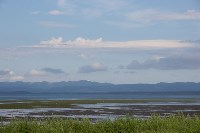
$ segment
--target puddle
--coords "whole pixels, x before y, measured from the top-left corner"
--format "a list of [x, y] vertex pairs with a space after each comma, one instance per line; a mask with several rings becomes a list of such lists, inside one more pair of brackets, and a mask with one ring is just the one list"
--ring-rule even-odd
[[[193, 112], [196, 113], [196, 112], [200, 113], [200, 109], [196, 108], [199, 107], [200, 103], [195, 103], [173, 102], [148, 102], [146, 103], [108, 103], [86, 104], [74, 104], [72, 105], [76, 105], [71, 108], [39, 108], [39, 107], [31, 109], [0, 109], [0, 117], [3, 117], [7, 119], [10, 118], [10, 119], [14, 117], [25, 117], [29, 116], [35, 118], [55, 117], [72, 118], [81, 118], [102, 119], [110, 119], [112, 120], [120, 117], [124, 117], [124, 114], [129, 114], [129, 113], [133, 116], [137, 118], [146, 119], [144, 118], [149, 118], [151, 113], [153, 112], [160, 113], [163, 115], [168, 115], [179, 112], [188, 112], [192, 114]], [[43, 113], [47, 113], [49, 115], [42, 115]], [[179, 105], [177, 106], [170, 106], [172, 105]], [[181, 104], [182, 105], [184, 106], [180, 108]], [[88, 115], [83, 115], [83, 114], [87, 114]], [[193, 105], [194, 107], [190, 106]], [[167, 108], [164, 107], [166, 106]]]
[[0, 104], [18, 104], [29, 103], [33, 103], [31, 102], [2, 102], [4, 103], [1, 102]]
[[106, 114], [103, 114], [99, 115], [77, 115], [67, 116], [65, 117], [74, 118], [84, 118], [97, 119], [101, 119], [105, 120], [108, 119], [113, 120], [120, 117], [125, 117], [125, 115], [112, 115]]
[[54, 111], [56, 112], [69, 111], [77, 110], [84, 111], [88, 109], [81, 109], [65, 108], [36, 108], [34, 109], [0, 109], [0, 116], [5, 117], [16, 117], [27, 116], [31, 113], [36, 113], [34, 114], [38, 113]]
[[145, 119], [152, 117], [150, 115], [144, 116], [146, 115], [132, 115], [136, 118]]
[[149, 102], [145, 103], [105, 103], [89, 104], [72, 104], [78, 106], [78, 107], [87, 108], [100, 108], [115, 109], [121, 109], [121, 107], [125, 106], [140, 105], [145, 105], [143, 106], [148, 105], [162, 106], [169, 105], [200, 105], [200, 103], [193, 102], [193, 103], [177, 102]]
[[175, 110], [172, 112], [200, 112], [200, 110], [193, 110], [187, 109], [189, 110]]

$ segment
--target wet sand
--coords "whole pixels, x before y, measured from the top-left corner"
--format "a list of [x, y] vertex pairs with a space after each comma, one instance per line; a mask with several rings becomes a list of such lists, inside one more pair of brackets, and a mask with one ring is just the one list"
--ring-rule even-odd
[[[151, 116], [153, 114], [157, 114], [161, 116], [166, 116], [174, 114], [183, 113], [184, 115], [188, 115], [192, 116], [196, 115], [200, 115], [200, 105], [199, 101], [192, 101], [188, 102], [180, 101], [168, 101], [170, 102], [162, 101], [161, 102], [155, 101], [151, 101], [139, 102], [141, 101], [127, 103], [129, 102], [112, 102], [114, 101], [108, 102], [99, 102], [99, 101], [96, 103], [87, 102], [79, 103], [75, 102], [70, 103], [70, 106], [66, 107], [49, 107], [45, 108], [41, 107], [35, 107], [27, 109], [26, 108], [20, 109], [0, 109], [0, 118], [1, 116], [4, 121], [7, 121], [14, 118], [22, 118], [26, 117], [33, 118], [39, 118], [41, 119], [47, 117], [51, 117], [72, 118], [81, 118], [102, 119], [114, 119], [119, 117], [123, 117], [130, 116], [138, 118], [147, 118]], [[23, 104], [23, 102], [20, 103]], [[11, 103], [14, 104], [16, 103]]]

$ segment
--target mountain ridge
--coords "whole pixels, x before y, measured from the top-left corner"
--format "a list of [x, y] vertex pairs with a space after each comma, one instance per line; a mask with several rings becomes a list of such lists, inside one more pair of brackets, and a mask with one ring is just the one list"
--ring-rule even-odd
[[20, 81], [12, 82], [0, 82], [0, 92], [28, 92], [34, 93], [49, 92], [146, 92], [161, 91], [165, 92], [170, 91], [200, 91], [200, 83], [190, 82], [180, 82], [168, 83], [162, 82], [154, 84], [136, 83], [138, 84], [122, 84], [102, 83], [84, 80], [79, 80], [81, 81], [70, 81], [52, 82], [48, 82], [44, 81], [40, 82], [24, 82]]

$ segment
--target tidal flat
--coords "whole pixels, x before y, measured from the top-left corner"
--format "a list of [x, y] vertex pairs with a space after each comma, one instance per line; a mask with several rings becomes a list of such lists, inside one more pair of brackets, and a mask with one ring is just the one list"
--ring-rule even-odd
[[152, 114], [156, 114], [162, 117], [171, 115], [175, 115], [181, 113], [186, 116], [200, 116], [200, 99], [131, 99], [127, 100], [115, 99], [99, 99], [97, 100], [14, 100], [0, 101], [0, 116], [3, 121], [9, 121], [15, 118], [37, 118], [41, 119], [48, 118], [62, 118], [66, 119], [71, 118], [87, 118], [92, 119], [95, 121], [100, 119], [103, 120], [108, 119], [113, 120], [119, 118], [128, 116], [143, 119], [150, 118]]

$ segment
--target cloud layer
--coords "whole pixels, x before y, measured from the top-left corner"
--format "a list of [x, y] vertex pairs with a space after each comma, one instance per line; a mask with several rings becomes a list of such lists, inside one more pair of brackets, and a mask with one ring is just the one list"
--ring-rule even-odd
[[62, 69], [58, 69], [46, 67], [47, 68], [37, 69], [32, 69], [29, 73], [30, 76], [38, 77], [50, 75], [49, 74], [59, 75], [57, 74], [66, 74]]
[[200, 18], [200, 13], [198, 10], [192, 9], [188, 9], [184, 11], [180, 11], [158, 10], [160, 9], [145, 7], [147, 8], [140, 8], [138, 9], [137, 5], [134, 4], [139, 2], [124, 0], [108, 0], [110, 1], [104, 0], [87, 0], [81, 1], [81, 2], [76, 0], [72, 1], [68, 0], [58, 0], [57, 2], [57, 6], [60, 10], [52, 10], [48, 12], [51, 15], [68, 15], [75, 16], [79, 18], [92, 18], [103, 17], [101, 18], [115, 15], [115, 18], [121, 18], [119, 19], [113, 19], [113, 20], [106, 18], [104, 22], [106, 24], [120, 27], [131, 28], [135, 28], [147, 26], [152, 25], [154, 25], [161, 21], [188, 21], [199, 20]]
[[64, 71], [60, 69], [48, 68], [44, 68], [40, 70], [44, 71], [48, 73], [57, 74], [65, 74], [65, 72]]
[[[50, 21], [42, 21], [37, 24], [41, 25], [45, 27], [52, 28], [73, 28], [77, 27], [77, 25], [60, 22]], [[56, 16], [55, 12], [54, 13]]]
[[5, 70], [0, 70], [0, 81], [20, 81], [24, 79], [24, 77], [15, 73], [15, 72], [9, 69], [3, 69]]
[[150, 59], [143, 62], [140, 62], [136, 60], [134, 60], [129, 64], [128, 64], [126, 68], [129, 69], [153, 69], [166, 70], [170, 70], [187, 69], [200, 69], [200, 56], [199, 54], [197, 55], [192, 55], [172, 56], [166, 57], [155, 59]]
[[79, 37], [72, 41], [71, 40], [67, 41], [64, 41], [62, 37], [57, 37], [59, 38], [53, 37], [49, 40], [43, 41], [40, 42], [40, 45], [36, 45], [33, 47], [43, 47], [68, 48], [175, 48], [192, 47], [193, 45], [193, 44], [189, 42], [183, 42], [179, 40], [143, 40], [125, 41], [118, 42], [116, 41], [103, 41], [103, 39], [102, 38], [94, 39], [94, 40], [82, 38], [83, 37]]
[[162, 12], [157, 10], [151, 9], [145, 9], [147, 10], [137, 11], [136, 11], [129, 13], [126, 15], [128, 19], [135, 21], [146, 21], [146, 22], [158, 20], [199, 20], [200, 18], [200, 12], [195, 10], [188, 10], [185, 12], [180, 13], [172, 12]]
[[78, 72], [81, 73], [90, 73], [102, 71], [106, 71], [107, 69], [108, 68], [104, 65], [100, 63], [93, 63], [95, 64], [87, 65], [80, 67]]
[[145, 9], [143, 10], [138, 10], [127, 12], [124, 15], [123, 13], [124, 20], [113, 21], [111, 20], [104, 21], [105, 24], [107, 24], [119, 27], [126, 28], [137, 28], [146, 27], [150, 26], [155, 25], [161, 22], [172, 21], [191, 21], [200, 20], [200, 12], [195, 10], [188, 10], [184, 12], [166, 12], [153, 9]]

